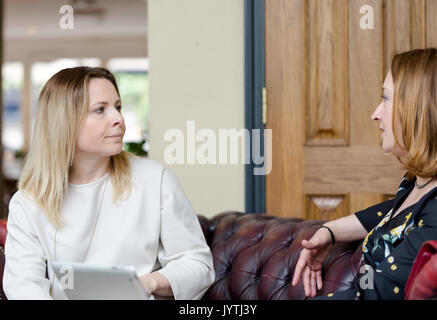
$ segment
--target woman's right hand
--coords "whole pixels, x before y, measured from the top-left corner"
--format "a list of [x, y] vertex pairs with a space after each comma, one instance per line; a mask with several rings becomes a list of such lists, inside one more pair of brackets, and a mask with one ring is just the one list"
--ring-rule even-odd
[[304, 287], [306, 297], [307, 296], [315, 297], [317, 290], [321, 289], [323, 285], [321, 274], [322, 265], [331, 247], [331, 238], [328, 230], [322, 228], [317, 231], [310, 240], [302, 240], [301, 244], [303, 248], [301, 251], [298, 262], [297, 262], [292, 283], [293, 287], [298, 284], [301, 276], [302, 276]]

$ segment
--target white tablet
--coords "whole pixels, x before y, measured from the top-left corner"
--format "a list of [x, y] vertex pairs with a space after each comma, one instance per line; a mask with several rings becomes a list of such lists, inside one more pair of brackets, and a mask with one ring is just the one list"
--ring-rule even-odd
[[68, 299], [75, 300], [142, 300], [153, 299], [153, 295], [151, 295], [147, 292], [137, 276], [134, 267], [130, 266], [100, 266], [81, 263], [57, 262], [53, 262], [52, 266], [57, 277]]

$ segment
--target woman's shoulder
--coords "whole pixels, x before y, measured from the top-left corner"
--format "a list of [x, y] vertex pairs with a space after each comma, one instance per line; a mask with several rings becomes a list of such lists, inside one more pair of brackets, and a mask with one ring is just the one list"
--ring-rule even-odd
[[163, 179], [165, 180], [165, 178], [172, 174], [168, 167], [158, 161], [142, 157], [134, 156], [136, 157], [132, 157], [131, 166], [131, 173], [134, 180], [144, 181], [144, 182], [153, 184], [158, 183], [162, 183]]
[[436, 212], [437, 214], [437, 186], [435, 189], [431, 190], [429, 194], [423, 207], [422, 211], [429, 212]]
[[32, 197], [27, 193], [26, 192], [21, 190], [17, 190], [13, 195], [10, 200], [10, 205], [18, 205], [22, 207], [29, 208], [38, 208], [37, 204], [36, 203]]
[[429, 194], [425, 196], [424, 202], [421, 208], [420, 212], [418, 212], [418, 214], [417, 218], [423, 219], [423, 221], [425, 221], [430, 225], [437, 227], [437, 187], [435, 188], [429, 192]]
[[13, 215], [18, 216], [24, 215], [30, 219], [33, 217], [41, 217], [41, 210], [37, 204], [30, 195], [25, 192], [21, 190], [17, 190], [11, 198], [9, 204], [9, 217]]
[[164, 165], [157, 161], [148, 158], [136, 156], [132, 156], [131, 159], [132, 172], [134, 174], [140, 171], [142, 172], [153, 173], [160, 173], [166, 168]]
[[131, 167], [132, 165], [132, 175], [135, 180], [145, 181], [148, 184], [152, 183], [153, 184], [158, 183], [163, 184], [167, 186], [179, 185], [179, 182], [175, 174], [165, 165], [158, 161], [142, 157], [136, 156], [132, 158]]

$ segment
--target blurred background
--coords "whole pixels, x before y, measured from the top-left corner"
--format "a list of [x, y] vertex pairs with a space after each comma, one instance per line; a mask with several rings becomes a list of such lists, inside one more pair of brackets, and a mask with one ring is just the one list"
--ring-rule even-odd
[[[46, 81], [54, 74], [64, 68], [82, 65], [106, 67], [115, 74], [119, 86], [127, 129], [124, 139], [124, 148], [138, 154], [164, 163], [164, 149], [168, 144], [163, 138], [165, 131], [176, 127], [185, 132], [186, 121], [193, 120], [201, 128], [244, 128], [244, 117], [243, 0], [204, 1], [200, 0], [177, 1], [167, 0], [3, 0], [2, 8], [2, 96], [3, 106], [1, 135], [2, 139], [2, 177], [3, 211], [0, 216], [7, 217], [7, 206], [11, 196], [15, 191], [25, 155], [32, 140], [32, 127], [39, 94]], [[226, 166], [205, 165], [169, 165], [179, 178], [182, 186], [198, 213], [210, 216], [220, 211], [231, 209], [244, 210], [244, 168], [243, 164]], [[66, 13], [59, 13], [62, 5], [70, 5], [74, 10], [74, 29], [61, 29], [59, 22]]]

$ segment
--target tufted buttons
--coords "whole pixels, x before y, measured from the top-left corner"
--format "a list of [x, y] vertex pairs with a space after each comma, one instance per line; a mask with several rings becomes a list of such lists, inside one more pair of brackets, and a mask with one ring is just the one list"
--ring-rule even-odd
[[224, 240], [227, 240], [232, 237], [235, 233], [235, 232], [234, 230], [230, 230], [227, 232], [226, 233], [224, 237]]
[[227, 273], [231, 272], [232, 266], [232, 264], [229, 264], [226, 266], [225, 273]]

